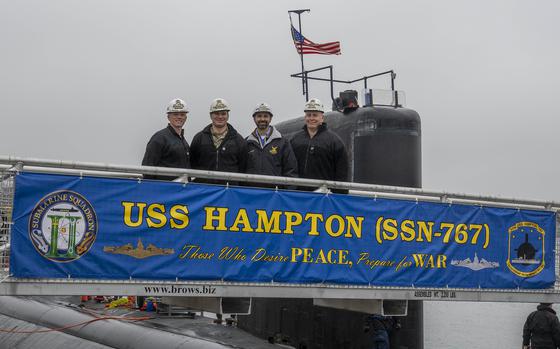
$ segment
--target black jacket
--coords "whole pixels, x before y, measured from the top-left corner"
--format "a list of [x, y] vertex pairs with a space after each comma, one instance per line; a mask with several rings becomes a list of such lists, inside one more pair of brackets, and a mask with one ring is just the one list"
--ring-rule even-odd
[[[184, 138], [184, 131], [182, 130], [181, 135], [177, 134], [170, 124], [167, 127], [155, 133], [148, 142], [144, 156], [142, 161], [142, 165], [147, 166], [169, 167], [178, 168], [185, 168], [187, 169], [191, 167], [190, 160], [190, 151], [188, 142]], [[176, 177], [146, 175], [145, 178], [160, 179], [172, 179]]]
[[537, 308], [537, 310], [529, 315], [523, 327], [523, 345], [527, 345], [531, 344], [531, 349], [555, 349], [560, 347], [560, 323], [555, 311], [549, 306], [540, 304]]
[[[216, 148], [213, 142], [211, 132], [211, 125], [209, 125], [200, 132], [195, 135], [191, 144], [191, 164], [193, 169], [227, 172], [245, 173], [247, 164], [247, 148], [246, 143], [242, 136], [228, 123], [228, 131], [220, 146]], [[209, 180], [197, 179], [198, 182], [211, 183], [224, 183], [224, 181]]]
[[338, 135], [328, 130], [327, 125], [323, 123], [313, 138], [310, 138], [306, 125], [303, 130], [295, 134], [291, 140], [291, 145], [297, 160], [299, 177], [304, 178], [327, 180], [340, 181], [346, 182], [349, 181], [348, 170], [348, 156], [344, 144]]
[[260, 144], [256, 130], [247, 137], [246, 136], [248, 154], [247, 173], [256, 174], [276, 176], [293, 177], [297, 177], [297, 162], [290, 144], [280, 133], [280, 132], [271, 126], [272, 132], [266, 141], [264, 147]]
[[400, 323], [396, 321], [393, 317], [387, 316], [383, 316], [376, 314], [367, 316], [364, 330], [365, 332], [372, 331], [387, 331], [388, 333], [396, 329], [400, 329]]

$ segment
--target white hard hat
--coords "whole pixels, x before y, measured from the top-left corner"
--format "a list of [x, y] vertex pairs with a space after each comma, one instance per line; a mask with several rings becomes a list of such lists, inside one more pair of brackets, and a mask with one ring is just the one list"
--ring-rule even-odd
[[323, 105], [319, 99], [313, 98], [306, 102], [304, 109], [305, 112], [310, 111], [315, 111], [324, 113], [324, 109]]
[[170, 101], [168, 106], [167, 109], [167, 113], [187, 113], [189, 112], [184, 101], [180, 99], [177, 98]]
[[227, 101], [222, 98], [218, 98], [213, 100], [210, 106], [210, 113], [221, 111], [230, 111]]
[[253, 112], [252, 116], [254, 117], [256, 113], [269, 113], [271, 117], [272, 116], [273, 116], [272, 110], [268, 104], [263, 102], [256, 106], [256, 107]]

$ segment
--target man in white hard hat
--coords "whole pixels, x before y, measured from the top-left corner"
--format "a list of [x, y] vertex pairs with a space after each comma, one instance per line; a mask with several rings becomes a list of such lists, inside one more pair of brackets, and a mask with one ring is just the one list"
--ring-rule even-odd
[[[327, 125], [324, 121], [324, 107], [320, 100], [314, 98], [306, 102], [304, 110], [305, 114], [305, 124], [302, 130], [294, 135], [291, 140], [291, 144], [298, 163], [298, 173], [300, 178], [305, 178], [338, 181], [345, 182], [349, 180], [348, 171], [348, 155], [344, 144], [338, 135], [328, 130]], [[345, 193], [348, 191], [342, 190], [331, 190], [334, 192]]]
[[[149, 141], [141, 165], [148, 166], [183, 168], [187, 169], [191, 168], [190, 161], [190, 148], [188, 142], [185, 140], [183, 127], [186, 121], [188, 110], [185, 103], [182, 99], [177, 98], [170, 101], [167, 110], [168, 126], [154, 134]], [[145, 178], [158, 179], [172, 179], [175, 177], [157, 176], [150, 176], [146, 175]]]
[[[222, 98], [218, 98], [213, 100], [210, 106], [210, 115], [211, 123], [193, 137], [191, 148], [191, 160], [192, 168], [204, 170], [243, 173], [245, 172], [247, 163], [247, 156], [246, 143], [242, 136], [228, 122], [230, 109], [228, 103]], [[208, 180], [199, 180], [196, 181], [210, 183], [224, 183], [224, 181]]]
[[297, 177], [297, 162], [289, 141], [283, 138], [279, 131], [270, 125], [272, 120], [273, 114], [269, 105], [265, 103], [260, 103], [254, 110], [252, 116], [256, 126], [253, 132], [246, 138], [248, 149], [248, 154], [247, 173], [276, 176], [293, 177]]

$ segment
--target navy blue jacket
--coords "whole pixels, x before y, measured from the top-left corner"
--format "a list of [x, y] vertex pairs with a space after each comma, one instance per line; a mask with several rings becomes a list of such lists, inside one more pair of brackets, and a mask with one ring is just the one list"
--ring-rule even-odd
[[297, 162], [290, 144], [280, 133], [280, 132], [271, 126], [272, 130], [271, 134], [266, 140], [264, 146], [262, 146], [255, 131], [249, 135], [246, 139], [248, 147], [248, 156], [247, 173], [276, 176], [293, 177], [297, 177]]

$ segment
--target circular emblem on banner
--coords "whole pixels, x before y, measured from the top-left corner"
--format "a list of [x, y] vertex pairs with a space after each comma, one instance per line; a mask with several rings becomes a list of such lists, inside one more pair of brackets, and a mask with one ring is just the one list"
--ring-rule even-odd
[[80, 194], [70, 191], [57, 191], [47, 195], [38, 202], [31, 213], [29, 224], [29, 233], [31, 241], [38, 252], [47, 259], [57, 262], [69, 262], [77, 259], [89, 251], [97, 235], [97, 216], [91, 204]]
[[536, 223], [523, 221], [511, 226], [508, 230], [508, 259], [506, 263], [510, 271], [519, 276], [527, 278], [538, 274], [545, 268], [545, 238], [546, 232]]

